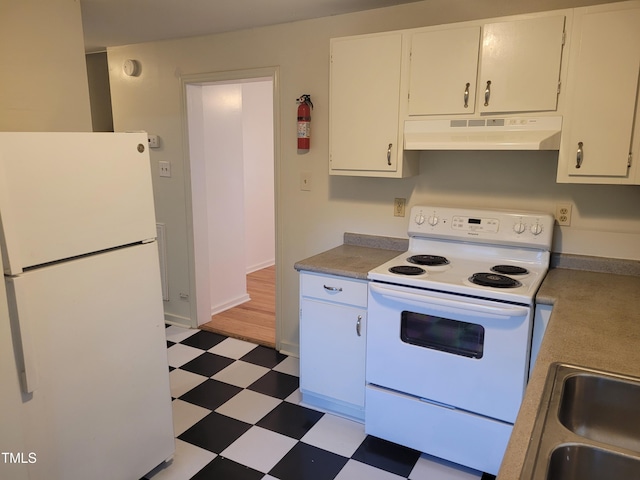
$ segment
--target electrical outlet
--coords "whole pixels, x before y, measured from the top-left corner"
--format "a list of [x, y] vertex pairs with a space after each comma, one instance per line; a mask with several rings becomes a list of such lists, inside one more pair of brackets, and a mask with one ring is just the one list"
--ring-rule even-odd
[[395, 198], [394, 201], [394, 216], [399, 217], [404, 217], [405, 215], [406, 199], [404, 198]]
[[572, 204], [568, 203], [562, 203], [556, 205], [556, 215], [555, 215], [558, 225], [563, 226], [571, 226]]
[[171, 177], [171, 166], [170, 162], [166, 161], [159, 161], [159, 176], [162, 177]]

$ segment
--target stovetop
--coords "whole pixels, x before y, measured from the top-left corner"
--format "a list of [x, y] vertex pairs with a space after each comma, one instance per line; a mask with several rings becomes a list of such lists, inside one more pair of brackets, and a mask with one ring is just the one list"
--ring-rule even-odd
[[[549, 214], [525, 212], [510, 212], [419, 206], [411, 209], [409, 232], [409, 250], [367, 273], [370, 280], [499, 300], [531, 304], [549, 266], [553, 219]], [[482, 283], [498, 281], [497, 287], [474, 283], [474, 274]], [[416, 261], [412, 256], [421, 256]], [[428, 265], [421, 264], [424, 259]], [[493, 270], [497, 266], [504, 267]]]

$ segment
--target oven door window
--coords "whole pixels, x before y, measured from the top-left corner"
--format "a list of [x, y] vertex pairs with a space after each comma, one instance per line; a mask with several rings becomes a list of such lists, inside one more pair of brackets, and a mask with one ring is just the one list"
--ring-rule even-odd
[[483, 357], [484, 334], [484, 327], [480, 325], [407, 311], [402, 311], [401, 316], [401, 338], [403, 342], [410, 344], [471, 358], [479, 359]]

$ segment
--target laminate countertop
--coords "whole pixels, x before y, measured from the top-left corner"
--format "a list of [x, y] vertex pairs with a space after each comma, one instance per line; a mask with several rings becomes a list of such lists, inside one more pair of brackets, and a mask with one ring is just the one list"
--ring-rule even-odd
[[294, 268], [298, 271], [302, 270], [366, 280], [368, 271], [392, 259], [408, 249], [408, 240], [404, 239], [345, 233], [344, 238], [344, 244], [329, 250], [295, 263]]
[[554, 361], [640, 377], [640, 276], [555, 268], [549, 271], [537, 295], [537, 303], [553, 305], [552, 313], [540, 349], [536, 364], [531, 376], [497, 479], [502, 480], [519, 480], [536, 417], [539, 413], [542, 393], [549, 368]]

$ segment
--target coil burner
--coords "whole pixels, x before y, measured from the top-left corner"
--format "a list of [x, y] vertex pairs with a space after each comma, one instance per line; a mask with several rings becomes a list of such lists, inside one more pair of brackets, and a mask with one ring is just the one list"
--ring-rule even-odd
[[395, 266], [388, 269], [392, 273], [403, 275], [420, 275], [425, 273], [425, 270], [419, 267], [415, 266], [402, 265], [400, 266]]
[[478, 285], [499, 288], [515, 288], [522, 285], [519, 281], [505, 275], [493, 273], [486, 273], [474, 273], [469, 279], [470, 282]]
[[448, 265], [450, 262], [446, 257], [433, 255], [415, 255], [408, 258], [407, 259], [408, 262], [420, 265], [429, 266], [437, 266]]
[[522, 267], [513, 265], [496, 265], [491, 268], [491, 271], [496, 273], [508, 275], [522, 275], [530, 273], [528, 270]]

